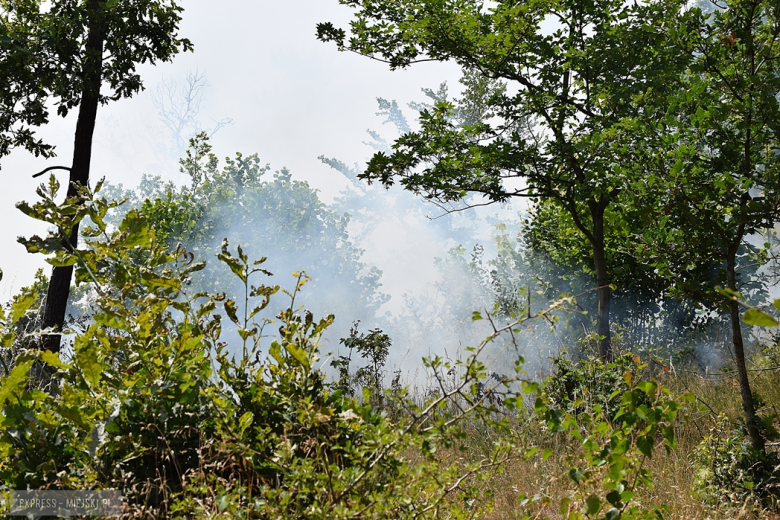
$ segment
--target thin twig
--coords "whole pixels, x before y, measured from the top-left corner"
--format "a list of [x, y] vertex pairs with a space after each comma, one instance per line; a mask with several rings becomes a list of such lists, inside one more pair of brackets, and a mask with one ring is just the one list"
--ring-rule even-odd
[[46, 173], [47, 172], [58, 169], [65, 170], [70, 172], [71, 168], [70, 167], [60, 166], [51, 166], [31, 176], [34, 178], [36, 178]]

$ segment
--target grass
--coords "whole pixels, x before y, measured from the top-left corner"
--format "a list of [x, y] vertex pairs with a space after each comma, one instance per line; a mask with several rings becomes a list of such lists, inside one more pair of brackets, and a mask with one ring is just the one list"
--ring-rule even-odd
[[[697, 486], [696, 477], [699, 470], [695, 454], [701, 442], [724, 424], [717, 419], [721, 413], [733, 425], [738, 424], [742, 411], [738, 384], [733, 374], [705, 378], [693, 371], [678, 370], [665, 374], [663, 383], [677, 394], [689, 392], [695, 396], [697, 404], [688, 406], [679, 417], [676, 427], [678, 446], [669, 453], [659, 447], [645, 466], [653, 475], [653, 489], [643, 490], [638, 497], [640, 504], [661, 506], [665, 509], [664, 518], [699, 520], [780, 520], [780, 507], [776, 504], [761, 504], [753, 498], [736, 497], [723, 493], [720, 501], [708, 499]], [[559, 510], [562, 499], [569, 497], [577, 486], [568, 475], [571, 458], [581, 450], [575, 439], [545, 432], [538, 421], [530, 420], [515, 426], [514, 433], [529, 445], [541, 445], [552, 450], [553, 455], [545, 460], [537, 456], [527, 460], [519, 457], [506, 464], [502, 471], [481, 483], [483, 495], [493, 497], [493, 510], [483, 518], [487, 520], [521, 519], [525, 518], [558, 520], [563, 518]], [[752, 371], [751, 386], [762, 402], [761, 414], [774, 414], [780, 407], [780, 370]], [[489, 452], [490, 446], [496, 439], [482, 428], [473, 427], [469, 432], [469, 457], [474, 458]], [[779, 364], [763, 354], [753, 358], [753, 368], [765, 368]], [[543, 499], [522, 508], [519, 501], [522, 496], [542, 495]], [[769, 450], [777, 450], [780, 443], [769, 443]]]

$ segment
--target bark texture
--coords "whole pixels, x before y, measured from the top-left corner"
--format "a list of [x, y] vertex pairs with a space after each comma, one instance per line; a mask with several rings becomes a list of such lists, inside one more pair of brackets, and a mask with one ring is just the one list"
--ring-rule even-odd
[[593, 238], [592, 243], [596, 276], [598, 300], [597, 319], [597, 333], [599, 337], [599, 357], [604, 361], [613, 361], [614, 355], [611, 343], [610, 318], [611, 287], [610, 289], [604, 238], [604, 209], [592, 212], [593, 224]]
[[[98, 20], [101, 7], [100, 0], [88, 0], [88, 33], [82, 70], [82, 89], [75, 135], [73, 157], [66, 198], [78, 196], [77, 186], [87, 186], [89, 179], [93, 136], [100, 96], [100, 90], [102, 79], [102, 58], [104, 46], [104, 36]], [[64, 323], [73, 271], [73, 266], [54, 267], [48, 288], [42, 323], [43, 329], [50, 328], [57, 332], [61, 331]], [[59, 352], [61, 338], [59, 334], [43, 336], [42, 346], [45, 350]], [[78, 239], [78, 224], [72, 231], [65, 247], [73, 249], [77, 247]]]
[[[730, 304], [730, 316], [732, 328], [732, 337], [736, 367], [738, 375], [743, 410], [752, 447], [760, 452], [765, 450], [765, 440], [758, 426], [759, 419], [756, 412], [746, 365], [746, 359], [741, 326], [741, 320], [739, 302], [732, 300]], [[732, 247], [728, 254], [727, 263], [727, 283], [729, 289], [736, 291], [736, 255], [737, 247]]]

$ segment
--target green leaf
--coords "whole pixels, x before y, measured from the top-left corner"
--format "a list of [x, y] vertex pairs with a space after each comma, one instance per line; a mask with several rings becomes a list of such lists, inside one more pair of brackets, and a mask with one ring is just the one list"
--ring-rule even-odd
[[103, 367], [99, 360], [99, 355], [97, 342], [94, 337], [90, 337], [87, 335], [77, 336], [74, 346], [76, 354], [74, 358], [74, 364], [79, 368], [82, 375], [89, 385], [94, 387], [99, 383], [103, 371]]
[[57, 408], [57, 412], [63, 417], [69, 420], [74, 423], [78, 426], [85, 431], [89, 431], [91, 427], [86, 420], [85, 415], [76, 407], [61, 406]]
[[654, 445], [654, 438], [648, 435], [639, 438], [636, 442], [637, 446], [642, 454], [649, 458], [652, 458], [653, 449]]
[[269, 348], [269, 354], [276, 360], [279, 365], [284, 365], [285, 360], [281, 353], [281, 346], [277, 341], [273, 341]]
[[78, 262], [78, 257], [75, 255], [59, 251], [57, 255], [46, 259], [46, 262], [54, 267], [66, 267], [74, 265]]
[[243, 436], [246, 429], [252, 424], [253, 420], [253, 413], [250, 411], [246, 411], [239, 419], [239, 434]]
[[6, 400], [20, 388], [24, 386], [29, 371], [32, 365], [32, 361], [28, 361], [16, 365], [11, 371], [9, 375], [1, 380], [0, 393], [0, 409], [4, 405]]
[[569, 476], [578, 484], [580, 483], [583, 475], [583, 472], [578, 468], [574, 468], [569, 471]]
[[37, 291], [31, 289], [27, 289], [21, 294], [16, 297], [12, 306], [11, 321], [14, 323], [18, 322], [35, 303], [38, 297]]
[[181, 280], [177, 278], [166, 276], [160, 276], [148, 269], [141, 269], [140, 271], [141, 279], [146, 286], [152, 288], [162, 288], [171, 291], [177, 291], [181, 289]]
[[778, 321], [768, 314], [757, 309], [749, 309], [743, 314], [743, 319], [746, 324], [763, 327], [776, 327], [779, 325]]
[[245, 283], [247, 283], [247, 279], [246, 266], [238, 259], [232, 256], [232, 255], [228, 250], [228, 241], [226, 237], [222, 243], [222, 252], [217, 254], [217, 258], [228, 266], [234, 274], [240, 278]]
[[246, 329], [240, 328], [238, 331], [239, 336], [245, 341], [251, 336], [257, 334], [258, 330], [255, 326], [254, 328], [250, 329]]
[[130, 331], [131, 328], [123, 318], [117, 314], [108, 312], [102, 313], [97, 313], [92, 316], [95, 322], [108, 327], [123, 330]]
[[218, 497], [217, 504], [219, 511], [224, 511], [229, 505], [228, 497], [226, 495], [222, 495]]
[[535, 455], [541, 449], [538, 447], [534, 447], [525, 452], [524, 456], [527, 460], [528, 459]]
[[637, 389], [643, 392], [650, 397], [655, 397], [658, 390], [658, 386], [655, 382], [651, 381], [643, 381], [636, 386]]
[[132, 209], [127, 214], [118, 228], [122, 234], [122, 238], [121, 242], [123, 246], [130, 248], [136, 246], [147, 247], [151, 245], [151, 230], [147, 218], [137, 209]]
[[618, 491], [613, 489], [613, 490], [608, 493], [607, 492], [606, 498], [609, 503], [616, 507], [620, 505], [621, 496], [619, 492]]
[[675, 447], [676, 445], [675, 435], [674, 428], [669, 426], [664, 426], [662, 429], [662, 433], [664, 437], [671, 447]]
[[585, 500], [585, 505], [583, 508], [583, 513], [587, 514], [592, 516], [597, 514], [601, 508], [601, 501], [596, 495], [592, 494]]
[[565, 498], [561, 499], [560, 506], [560, 513], [563, 518], [568, 518], [570, 507], [572, 500], [568, 497], [563, 497]]
[[309, 360], [307, 356], [305, 351], [296, 345], [292, 343], [288, 343], [284, 345], [285, 350], [297, 361], [304, 367], [309, 368]]
[[69, 366], [61, 361], [58, 354], [50, 351], [45, 350], [40, 352], [40, 358], [48, 364], [57, 368], [65, 370], [69, 368]]

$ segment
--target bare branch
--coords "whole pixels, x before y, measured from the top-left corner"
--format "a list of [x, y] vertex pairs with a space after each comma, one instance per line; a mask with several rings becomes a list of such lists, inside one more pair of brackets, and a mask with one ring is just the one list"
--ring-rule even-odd
[[50, 171], [59, 169], [62, 170], [71, 171], [71, 167], [59, 166], [51, 166], [31, 176], [34, 178], [36, 178]]

